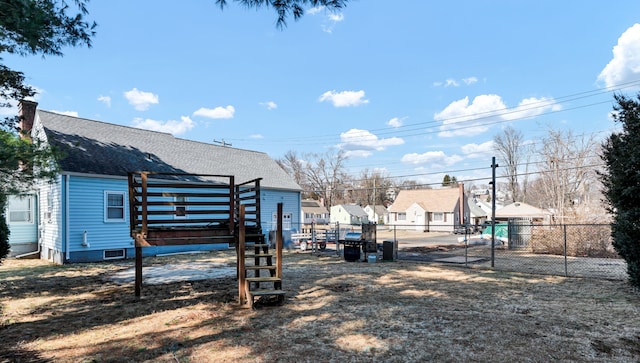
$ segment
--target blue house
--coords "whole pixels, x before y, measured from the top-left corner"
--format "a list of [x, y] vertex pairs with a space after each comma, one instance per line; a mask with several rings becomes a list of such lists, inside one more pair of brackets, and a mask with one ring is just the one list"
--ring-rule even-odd
[[[12, 255], [38, 255], [43, 259], [58, 263], [88, 262], [130, 257], [134, 256], [134, 242], [130, 234], [128, 185], [127, 172], [147, 171], [152, 172], [221, 175], [233, 175], [237, 184], [260, 178], [260, 223], [265, 234], [274, 227], [278, 203], [283, 203], [284, 228], [293, 221], [300, 221], [301, 199], [301, 188], [278, 164], [265, 153], [181, 139], [166, 133], [150, 131], [38, 110], [36, 102], [22, 101], [20, 105], [21, 128], [33, 138], [41, 139], [60, 150], [63, 156], [57, 162], [61, 171], [54, 183], [42, 182], [35, 184], [32, 192], [10, 198], [7, 211]], [[202, 245], [156, 246], [144, 248], [144, 256], [198, 250], [229, 249], [228, 244], [206, 244]]]

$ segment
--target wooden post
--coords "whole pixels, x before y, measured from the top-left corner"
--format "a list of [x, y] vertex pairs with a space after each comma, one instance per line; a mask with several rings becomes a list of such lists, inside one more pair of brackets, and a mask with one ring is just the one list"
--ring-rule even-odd
[[148, 218], [147, 192], [147, 172], [143, 172], [141, 175], [141, 184], [142, 204], [141, 208], [142, 208], [141, 212], [142, 220], [141, 231], [146, 238], [148, 230], [147, 218]]
[[142, 247], [136, 245], [135, 250], [135, 295], [138, 299], [141, 295], [142, 281]]
[[282, 278], [282, 260], [283, 238], [282, 224], [283, 214], [283, 203], [277, 203], [277, 217], [276, 250], [276, 278]]
[[239, 206], [238, 227], [238, 234], [237, 255], [238, 277], [238, 286], [239, 302], [241, 306], [247, 302], [246, 290], [245, 253], [245, 208], [244, 204]]

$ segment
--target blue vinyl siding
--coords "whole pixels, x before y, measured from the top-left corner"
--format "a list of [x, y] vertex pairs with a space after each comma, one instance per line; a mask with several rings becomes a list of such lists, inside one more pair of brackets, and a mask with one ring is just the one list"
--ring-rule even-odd
[[301, 206], [300, 192], [289, 191], [269, 190], [262, 189], [261, 195], [261, 220], [263, 232], [264, 234], [268, 235], [268, 231], [275, 229], [272, 222], [272, 215], [277, 212], [277, 203], [283, 203], [283, 213], [287, 214], [287, 213], [291, 214], [291, 227], [299, 230], [301, 218], [300, 216]]
[[[48, 247], [66, 256], [67, 238], [69, 247], [69, 259], [65, 258], [65, 262], [83, 262], [102, 261], [105, 250], [125, 249], [127, 258], [134, 258], [134, 242], [130, 235], [129, 216], [128, 183], [126, 179], [63, 175], [55, 186], [41, 186], [41, 217], [47, 213], [47, 193], [53, 193], [53, 213], [49, 220], [42, 221]], [[284, 212], [292, 214], [292, 227], [299, 228], [300, 214], [300, 192], [266, 190], [262, 189], [261, 202], [262, 224], [263, 232], [267, 233], [271, 226], [272, 214], [277, 211], [277, 203], [284, 202]], [[206, 245], [156, 246], [143, 248], [143, 256], [151, 256], [158, 254], [191, 251], [209, 251], [229, 248], [227, 244], [210, 244]], [[106, 221], [105, 194], [107, 192], [124, 193], [124, 221]], [[209, 215], [197, 215], [198, 220]], [[84, 244], [85, 230], [88, 243]], [[68, 197], [68, 213], [65, 209]], [[70, 190], [66, 191], [67, 181]], [[64, 220], [68, 214], [68, 221]], [[175, 218], [170, 215], [166, 218]], [[223, 217], [216, 214], [217, 218]]]
[[[128, 188], [127, 181], [123, 179], [106, 179], [72, 176], [69, 183], [69, 214], [68, 233], [70, 252], [93, 250], [113, 249], [131, 247], [133, 243], [129, 229], [129, 216], [127, 192]], [[123, 193], [124, 203], [124, 219], [120, 221], [106, 221], [105, 192]], [[83, 245], [85, 232], [87, 237], [87, 246]]]

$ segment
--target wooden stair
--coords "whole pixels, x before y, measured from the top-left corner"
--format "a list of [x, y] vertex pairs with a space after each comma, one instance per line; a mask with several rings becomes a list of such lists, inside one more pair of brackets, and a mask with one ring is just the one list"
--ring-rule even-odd
[[283, 304], [286, 292], [282, 288], [282, 277], [278, 275], [278, 266], [273, 264], [275, 257], [273, 253], [269, 253], [268, 244], [261, 243], [257, 243], [248, 248], [253, 248], [253, 253], [245, 253], [244, 271], [240, 271], [244, 276], [244, 284], [243, 288], [246, 302], [243, 302], [253, 309], [256, 299], [257, 298], [276, 296], [278, 304]]
[[[282, 234], [278, 233], [275, 251], [269, 251], [269, 244], [265, 243], [265, 238], [263, 234], [255, 235], [256, 234], [245, 235], [244, 220], [244, 206], [240, 206], [239, 227], [237, 244], [239, 303], [243, 305], [253, 308], [257, 298], [260, 299], [272, 297], [276, 297], [276, 302], [280, 304], [284, 303], [286, 293], [282, 288]], [[282, 204], [278, 204], [278, 214], [281, 215]], [[246, 244], [246, 238], [248, 235], [252, 244]], [[281, 224], [279, 223], [279, 231], [281, 231]]]

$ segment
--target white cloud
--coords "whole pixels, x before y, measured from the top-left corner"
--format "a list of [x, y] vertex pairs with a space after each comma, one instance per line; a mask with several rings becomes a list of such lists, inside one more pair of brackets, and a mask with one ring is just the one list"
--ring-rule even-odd
[[598, 77], [598, 81], [603, 82], [606, 87], [612, 87], [633, 81], [637, 81], [640, 75], [640, 24], [636, 23], [625, 31], [619, 38], [617, 45], [613, 47], [613, 57], [601, 72]]
[[337, 92], [334, 90], [332, 91], [328, 91], [321, 95], [319, 99], [320, 102], [328, 101], [332, 103], [335, 107], [340, 107], [357, 106], [369, 103], [370, 100], [364, 99], [365, 95], [365, 91], [362, 90], [358, 91], [347, 91]]
[[325, 9], [325, 7], [323, 6], [316, 6], [306, 11], [307, 14], [310, 15], [314, 15]]
[[213, 109], [203, 108], [197, 110], [192, 114], [195, 116], [200, 116], [215, 119], [229, 119], [234, 117], [235, 109], [231, 104], [225, 107], [219, 106]]
[[478, 82], [478, 79], [475, 77], [470, 77], [466, 78], [463, 78], [462, 81], [467, 85], [471, 85]]
[[492, 140], [479, 144], [474, 143], [463, 145], [461, 148], [462, 153], [468, 158], [487, 158], [493, 156], [494, 150], [494, 144]]
[[458, 87], [459, 85], [459, 84], [456, 80], [452, 79], [447, 79], [444, 83], [444, 87], [451, 87], [449, 86]]
[[251, 134], [249, 137], [249, 138], [254, 139], [262, 139], [264, 138], [263, 135], [259, 134]]
[[75, 117], [78, 117], [78, 112], [76, 111], [62, 111], [52, 110], [50, 111], [59, 114]]
[[124, 96], [128, 101], [136, 110], [143, 111], [149, 109], [150, 105], [159, 103], [159, 97], [151, 92], [147, 92], [141, 91], [134, 87], [132, 90], [124, 92]]
[[516, 108], [511, 109], [501, 116], [504, 120], [514, 120], [535, 117], [547, 111], [559, 111], [562, 107], [552, 98], [543, 97], [539, 98], [531, 97], [522, 100]]
[[265, 107], [269, 110], [275, 109], [279, 106], [275, 103], [276, 102], [270, 101], [266, 102], [260, 102], [260, 105]]
[[103, 103], [109, 107], [111, 107], [111, 97], [107, 96], [103, 96], [101, 95], [96, 99], [99, 101]]
[[342, 13], [333, 13], [328, 15], [328, 19], [331, 21], [335, 23], [344, 21], [344, 14]]
[[471, 76], [473, 77], [462, 78], [461, 81], [451, 78], [447, 79], [444, 81], [437, 81], [432, 84], [436, 87], [458, 87], [462, 84], [459, 82], [461, 82], [468, 86], [478, 82], [478, 81], [477, 77]]
[[435, 166], [441, 166], [439, 167], [449, 166], [463, 160], [463, 157], [456, 155], [447, 156], [443, 151], [431, 151], [420, 154], [416, 153], [405, 154], [401, 159], [401, 162], [409, 164], [431, 164]]
[[401, 127], [405, 118], [401, 118], [396, 117], [392, 118], [387, 122], [387, 125], [396, 128]]
[[135, 118], [133, 121], [133, 127], [154, 131], [169, 133], [176, 135], [182, 134], [192, 129], [196, 125], [190, 118], [186, 116], [182, 116], [180, 121], [170, 120], [165, 122], [149, 119]]
[[380, 139], [377, 136], [366, 130], [356, 129], [350, 129], [349, 131], [341, 133], [340, 137], [342, 142], [337, 146], [341, 149], [345, 151], [348, 157], [366, 157], [372, 154], [373, 151], [382, 151], [389, 146], [404, 145], [404, 140], [400, 138], [396, 137]]
[[442, 121], [439, 137], [470, 136], [479, 134], [488, 130], [492, 123], [534, 117], [546, 112], [559, 110], [562, 107], [552, 98], [548, 98], [544, 97], [538, 98], [533, 97], [522, 100], [516, 108], [508, 108], [500, 96], [493, 94], [476, 96], [470, 104], [468, 97], [452, 102], [442, 111], [434, 115], [435, 121]]

